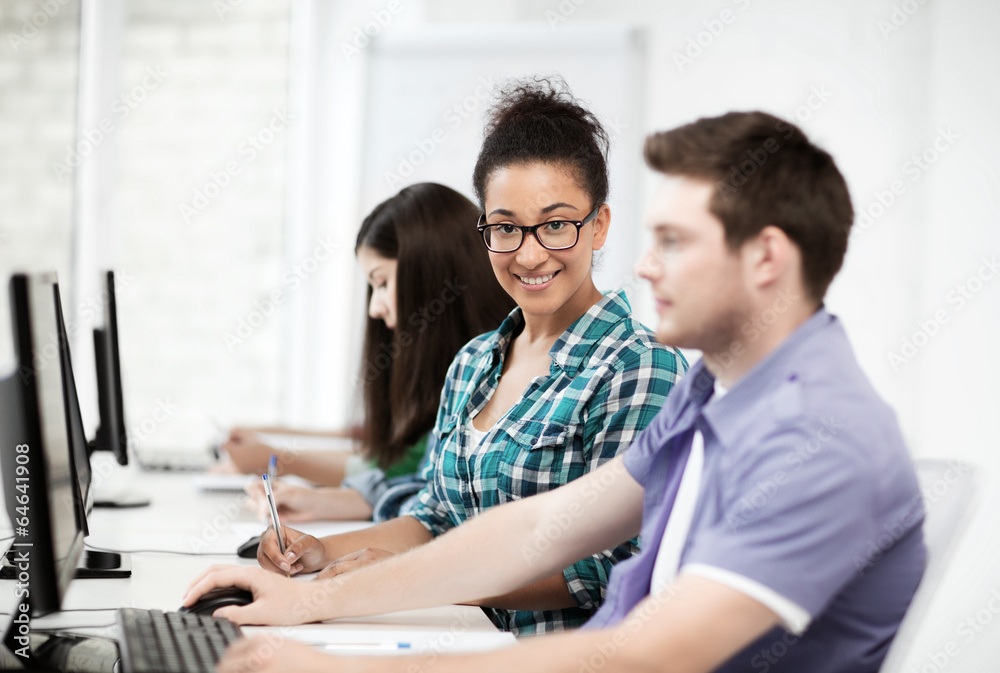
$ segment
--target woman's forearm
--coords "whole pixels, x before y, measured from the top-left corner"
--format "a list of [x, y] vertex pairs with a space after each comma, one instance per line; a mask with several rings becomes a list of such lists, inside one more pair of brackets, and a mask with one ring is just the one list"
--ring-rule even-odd
[[315, 519], [338, 521], [364, 521], [372, 519], [373, 511], [371, 504], [357, 491], [351, 488], [333, 487], [323, 487], [316, 490], [315, 496], [318, 501], [315, 511]]
[[353, 454], [343, 450], [317, 451], [308, 451], [281, 449], [278, 453], [278, 475], [294, 475], [299, 476], [321, 486], [339, 486], [345, 476], [347, 459]]
[[467, 604], [485, 607], [512, 610], [525, 610], [534, 611], [563, 609], [577, 606], [577, 604], [569, 590], [563, 574], [559, 573], [524, 587], [499, 596], [472, 601]]
[[325, 557], [327, 564], [353, 552], [367, 548], [380, 549], [396, 553], [401, 553], [431, 541], [433, 537], [425, 527], [412, 517], [404, 516], [368, 528], [338, 535], [328, 536], [321, 539], [325, 552]]
[[335, 430], [311, 430], [285, 427], [281, 426], [249, 426], [244, 428], [258, 433], [322, 437], [339, 438], [357, 438], [357, 432], [356, 428], [347, 428]]

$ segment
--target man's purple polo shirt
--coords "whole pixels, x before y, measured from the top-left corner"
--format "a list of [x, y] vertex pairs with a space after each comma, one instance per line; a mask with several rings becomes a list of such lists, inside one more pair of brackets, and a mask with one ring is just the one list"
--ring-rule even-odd
[[626, 468], [645, 490], [640, 554], [614, 567], [603, 608], [585, 625], [588, 629], [615, 624], [649, 593], [652, 570], [696, 428], [704, 435], [705, 459], [698, 500], [680, 563], [680, 573], [698, 574], [738, 589], [776, 610], [783, 623], [731, 659], [718, 671], [822, 673], [877, 671], [923, 574], [926, 554], [922, 535], [923, 505], [912, 464], [893, 413], [860, 371], [840, 322], [821, 308], [760, 363], [738, 380], [723, 398], [712, 399], [714, 378], [700, 360], [670, 395], [663, 409], [624, 455]]

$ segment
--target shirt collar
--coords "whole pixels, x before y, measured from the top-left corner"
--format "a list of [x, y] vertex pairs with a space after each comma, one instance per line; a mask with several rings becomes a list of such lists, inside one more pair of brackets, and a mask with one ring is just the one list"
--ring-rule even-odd
[[[594, 345], [618, 323], [631, 315], [631, 307], [624, 290], [620, 289], [606, 294], [560, 336], [549, 351], [550, 358], [568, 375], [573, 376], [585, 362]], [[520, 307], [516, 307], [499, 326], [493, 349], [494, 361], [501, 362], [511, 340], [524, 321], [523, 314]]]
[[802, 324], [776, 348], [733, 384], [725, 396], [717, 399], [710, 399], [716, 379], [705, 366], [703, 359], [697, 362], [689, 374], [692, 379], [692, 401], [704, 406], [703, 414], [723, 444], [728, 444], [740, 437], [747, 426], [759, 420], [760, 402], [770, 394], [778, 383], [797, 380], [799, 376], [795, 355], [802, 345], [836, 321], [835, 317], [831, 315], [821, 306], [811, 317]]

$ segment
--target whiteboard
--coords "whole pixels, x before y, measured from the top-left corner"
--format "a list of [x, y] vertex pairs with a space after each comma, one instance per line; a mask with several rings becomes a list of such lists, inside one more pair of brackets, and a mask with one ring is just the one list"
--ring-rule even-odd
[[422, 28], [417, 32], [381, 36], [369, 45], [362, 162], [361, 205], [364, 212], [410, 183], [430, 181], [448, 185], [472, 198], [472, 174], [482, 138], [484, 114], [492, 101], [494, 88], [511, 78], [558, 74], [565, 79], [573, 93], [604, 123], [611, 139], [609, 204], [612, 212], [612, 228], [594, 275], [598, 289], [608, 291], [628, 284], [637, 255], [640, 207], [643, 88], [645, 47], [642, 30], [625, 26], [589, 26], [463, 27]]

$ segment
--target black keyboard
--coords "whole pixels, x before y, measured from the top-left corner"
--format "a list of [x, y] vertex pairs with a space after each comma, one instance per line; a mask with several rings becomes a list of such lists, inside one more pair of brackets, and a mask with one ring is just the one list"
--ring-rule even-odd
[[123, 673], [212, 673], [228, 644], [243, 637], [240, 628], [228, 620], [204, 615], [131, 608], [120, 608], [117, 612], [117, 619], [122, 631], [120, 645], [123, 668]]

